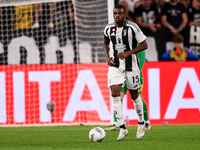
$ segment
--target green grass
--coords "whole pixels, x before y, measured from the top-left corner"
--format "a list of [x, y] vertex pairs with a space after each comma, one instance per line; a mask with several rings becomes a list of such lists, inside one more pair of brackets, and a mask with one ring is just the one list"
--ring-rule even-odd
[[[137, 126], [126, 126], [129, 131], [129, 135], [125, 137], [124, 141], [116, 141], [119, 131], [107, 131], [105, 140], [101, 143], [93, 143], [88, 139], [89, 130], [94, 126], [59, 126], [37, 127], [0, 127], [0, 150], [113, 150], [166, 150], [200, 150], [200, 125], [175, 125], [177, 126], [169, 125], [165, 126], [153, 126], [153, 129], [150, 131], [146, 131], [145, 135], [142, 140], [136, 140], [136, 134]], [[104, 128], [106, 126], [100, 126]]]

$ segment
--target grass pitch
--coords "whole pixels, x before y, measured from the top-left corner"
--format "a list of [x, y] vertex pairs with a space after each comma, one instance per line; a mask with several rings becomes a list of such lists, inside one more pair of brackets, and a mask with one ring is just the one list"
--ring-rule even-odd
[[[88, 137], [90, 129], [95, 126], [58, 126], [36, 127], [0, 127], [0, 150], [200, 150], [200, 125], [167, 125], [165, 126], [153, 126], [153, 129], [150, 131], [146, 131], [144, 136], [142, 140], [136, 140], [136, 134], [137, 126], [127, 126], [128, 132], [129, 130], [129, 135], [125, 137], [124, 141], [116, 141], [119, 131], [107, 131], [105, 140], [101, 143], [92, 143]], [[104, 128], [108, 126], [106, 126], [99, 126]]]

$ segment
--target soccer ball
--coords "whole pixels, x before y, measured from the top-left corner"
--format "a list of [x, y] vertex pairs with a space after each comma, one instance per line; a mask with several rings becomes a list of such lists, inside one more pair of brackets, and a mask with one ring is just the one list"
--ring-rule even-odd
[[105, 139], [106, 133], [103, 128], [99, 127], [95, 127], [91, 129], [89, 133], [89, 139], [93, 142], [101, 142]]

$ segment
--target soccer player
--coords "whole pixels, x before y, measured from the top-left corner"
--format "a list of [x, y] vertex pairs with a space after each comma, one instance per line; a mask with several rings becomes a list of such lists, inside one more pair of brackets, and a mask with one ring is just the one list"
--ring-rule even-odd
[[[120, 94], [121, 88], [125, 80], [132, 99], [134, 103], [135, 108], [138, 115], [138, 127], [136, 135], [137, 139], [142, 139], [145, 133], [145, 128], [143, 112], [143, 107], [142, 100], [138, 92], [138, 88], [142, 87], [141, 86], [140, 79], [140, 71], [137, 53], [146, 49], [148, 46], [146, 42], [146, 37], [138, 26], [138, 25], [130, 21], [126, 20], [126, 11], [125, 7], [121, 5], [116, 5], [113, 10], [113, 16], [115, 21], [112, 23], [107, 25], [104, 30], [104, 50], [109, 67], [108, 76], [108, 87], [110, 87], [111, 93], [111, 99], [113, 102], [114, 108], [114, 112], [117, 118], [119, 124], [120, 130], [119, 135], [117, 139], [119, 141], [124, 139], [124, 136], [128, 135], [128, 131], [125, 126], [124, 121], [122, 110], [122, 104], [120, 98]], [[108, 47], [111, 42], [111, 48]], [[140, 43], [139, 47], [136, 43]]]
[[[149, 120], [148, 116], [148, 112], [146, 103], [143, 98], [142, 95], [142, 86], [138, 89], [138, 91], [142, 99], [143, 105], [144, 116], [145, 124], [145, 130], [151, 130], [152, 128], [152, 127]], [[139, 58], [140, 74], [140, 81], [141, 85], [143, 85], [143, 79], [142, 70], [141, 70], [144, 64], [145, 60], [145, 51], [140, 52], [138, 54]], [[105, 128], [105, 130], [110, 131], [114, 130], [118, 130], [119, 128], [117, 122], [117, 120], [115, 114], [114, 115], [114, 124], [107, 128]], [[121, 89], [120, 97], [121, 101], [122, 101], [127, 91], [126, 83], [125, 82]]]

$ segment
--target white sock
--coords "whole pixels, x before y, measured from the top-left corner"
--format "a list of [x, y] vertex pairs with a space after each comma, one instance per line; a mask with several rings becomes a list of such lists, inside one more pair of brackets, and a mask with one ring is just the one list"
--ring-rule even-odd
[[113, 100], [114, 112], [119, 124], [119, 126], [123, 125], [124, 123], [123, 115], [122, 104], [120, 98], [120, 96], [116, 97], [112, 97], [111, 95], [111, 99]]
[[114, 124], [116, 127], [120, 127], [119, 126], [118, 122], [114, 122]]
[[133, 100], [134, 101], [134, 105], [138, 116], [138, 122], [143, 122], [144, 120], [143, 109], [143, 105], [142, 100], [140, 96], [140, 94], [137, 99]]

